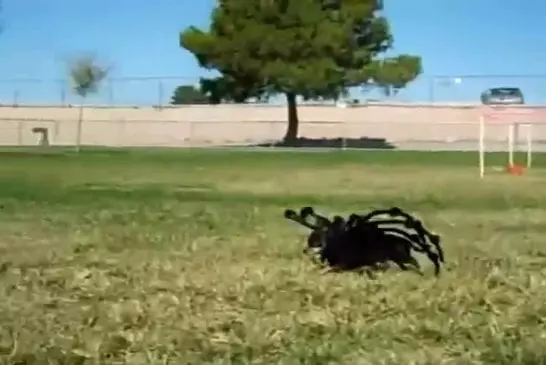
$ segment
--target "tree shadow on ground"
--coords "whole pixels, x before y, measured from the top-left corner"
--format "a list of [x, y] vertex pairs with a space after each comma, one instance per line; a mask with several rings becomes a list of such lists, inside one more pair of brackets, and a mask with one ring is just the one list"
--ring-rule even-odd
[[252, 145], [255, 147], [280, 147], [303, 148], [338, 148], [367, 149], [394, 149], [397, 147], [383, 138], [370, 138], [366, 137], [356, 138], [325, 138], [317, 139], [301, 137], [293, 141], [288, 142], [286, 141], [279, 141]]

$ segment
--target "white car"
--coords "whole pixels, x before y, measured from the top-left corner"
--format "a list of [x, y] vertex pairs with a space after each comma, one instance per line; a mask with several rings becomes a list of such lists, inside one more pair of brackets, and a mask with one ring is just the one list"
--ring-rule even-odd
[[482, 104], [489, 105], [518, 105], [524, 104], [524, 97], [522, 92], [519, 88], [513, 87], [500, 87], [498, 88], [492, 88], [485, 91], [481, 95], [481, 100]]

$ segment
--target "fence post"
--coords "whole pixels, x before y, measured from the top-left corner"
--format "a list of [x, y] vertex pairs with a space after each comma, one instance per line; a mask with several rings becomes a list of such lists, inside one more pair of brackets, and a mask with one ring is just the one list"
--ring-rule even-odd
[[189, 123], [189, 146], [192, 147], [193, 147], [194, 128], [194, 122], [192, 121], [187, 122]]
[[83, 101], [82, 99], [78, 112], [78, 119], [76, 128], [77, 132], [76, 137], [76, 152], [80, 152], [81, 151], [82, 137], [83, 121], [84, 113], [84, 108]]
[[[124, 118], [118, 122], [122, 125], [121, 126], [119, 134], [119, 142], [118, 142], [120, 147], [127, 147], [127, 141], [126, 143], [127, 137], [127, 126], [128, 124], [126, 119]], [[116, 121], [112, 121], [112, 119], [110, 122], [116, 123]]]
[[17, 122], [17, 131], [18, 145], [21, 146], [23, 145], [23, 134], [24, 124], [25, 122], [21, 120]]
[[162, 109], [163, 107], [164, 88], [163, 82], [164, 81], [160, 80], [158, 82], [158, 108]]
[[269, 131], [271, 142], [269, 147], [272, 148], [274, 148], [276, 143], [275, 130], [276, 132], [275, 123], [276, 122], [269, 122]]
[[19, 102], [18, 104], [19, 98], [19, 91], [17, 90], [16, 89], [13, 93], [13, 106], [15, 107], [19, 106]]
[[346, 130], [347, 116], [347, 112], [349, 107], [351, 106], [344, 102], [339, 103], [339, 101], [336, 105], [338, 109], [339, 107], [342, 114], [340, 119], [339, 117], [339, 119], [341, 123], [341, 146], [340, 146], [342, 150], [346, 150], [347, 146]]
[[435, 78], [434, 76], [430, 76], [429, 78], [428, 76], [428, 86], [429, 102], [432, 103], [434, 102], [435, 96], [434, 97], [435, 91]]
[[347, 149], [348, 129], [347, 122], [348, 121], [344, 120], [342, 126], [342, 150], [346, 150]]
[[114, 104], [114, 93], [113, 80], [110, 78], [108, 81], [108, 100], [109, 106], [113, 106]]
[[66, 106], [66, 84], [65, 80], [61, 80], [59, 81], [60, 91], [60, 98], [61, 106]]

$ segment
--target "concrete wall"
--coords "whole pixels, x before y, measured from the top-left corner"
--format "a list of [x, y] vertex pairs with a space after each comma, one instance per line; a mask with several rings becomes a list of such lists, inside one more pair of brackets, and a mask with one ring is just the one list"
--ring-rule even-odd
[[[85, 107], [82, 135], [82, 145], [121, 146], [160, 146], [167, 147], [197, 145], [217, 145], [231, 143], [250, 143], [282, 139], [286, 126], [286, 108], [282, 106], [242, 105], [221, 105], [217, 106], [189, 106], [158, 109], [152, 108], [131, 108]], [[358, 138], [362, 137], [383, 138], [395, 144], [416, 141], [431, 141], [440, 142], [477, 139], [480, 116], [486, 111], [479, 105], [382, 104], [377, 103], [348, 108], [339, 108], [332, 106], [299, 106], [299, 114], [301, 122], [300, 136], [311, 138]], [[21, 106], [17, 107], [0, 106], [0, 145], [36, 145], [39, 137], [31, 131], [36, 127], [47, 127], [52, 145], [72, 145], [76, 144], [78, 107]], [[511, 121], [541, 123], [546, 123], [546, 107], [526, 107], [507, 109], [502, 113], [510, 114], [496, 120], [487, 127], [486, 134], [489, 140], [505, 140], [507, 133], [502, 123]], [[534, 126], [534, 138], [546, 140], [546, 128]]]

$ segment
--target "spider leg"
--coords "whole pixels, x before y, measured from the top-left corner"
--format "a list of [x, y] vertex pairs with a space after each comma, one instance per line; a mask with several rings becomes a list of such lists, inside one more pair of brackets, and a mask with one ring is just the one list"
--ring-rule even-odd
[[412, 229], [416, 232], [416, 236], [412, 240], [419, 243], [419, 244], [426, 252], [430, 252], [430, 245], [427, 243], [430, 242], [435, 248], [440, 262], [445, 262], [444, 255], [440, 240], [440, 236], [434, 234], [424, 227], [423, 223], [419, 220], [408, 214], [401, 211], [401, 216], [406, 217], [406, 222], [403, 224], [408, 228]]
[[[433, 264], [435, 268], [435, 276], [438, 276], [440, 272], [440, 255], [432, 251], [430, 245], [426, 244], [426, 243], [421, 246], [420, 244], [420, 250], [415, 247], [414, 242], [416, 241], [411, 240], [409, 241], [415, 251], [425, 253], [427, 257]], [[412, 257], [407, 259], [411, 261], [415, 260], [416, 263], [416, 261], [413, 257], [409, 256]]]
[[405, 264], [405, 263], [401, 261], [395, 260], [394, 263], [403, 271], [407, 271], [408, 269], [408, 268]]
[[319, 227], [308, 222], [300, 216], [295, 212], [292, 210], [289, 209], [285, 210], [284, 215], [285, 218], [293, 221], [300, 224], [301, 225], [312, 230], [317, 230]]
[[406, 241], [411, 247], [415, 251], [423, 253], [428, 251], [431, 247], [427, 247], [426, 242], [424, 245], [420, 243], [418, 237], [415, 237], [416, 235], [409, 233], [399, 228], [391, 227], [381, 229], [384, 234], [395, 234]]
[[303, 207], [300, 211], [300, 216], [303, 220], [307, 220], [307, 218], [312, 217], [315, 221], [315, 225], [319, 227], [324, 228], [329, 227], [332, 223], [329, 219], [315, 212], [315, 210], [311, 207]]
[[423, 239], [423, 240], [427, 240], [434, 245], [438, 253], [439, 259], [441, 262], [445, 262], [444, 253], [441, 244], [439, 235], [437, 235], [425, 228], [421, 221], [417, 219], [409, 213], [405, 212], [399, 208], [395, 207], [391, 209], [391, 215], [395, 216], [399, 216], [403, 217], [407, 219], [409, 224], [413, 225], [413, 227], [417, 232]]
[[[426, 253], [430, 258], [431, 246], [428, 244], [427, 239], [426, 231], [420, 221], [416, 220], [413, 217], [409, 216], [404, 219], [397, 218], [370, 220], [366, 222], [366, 224], [375, 226], [376, 228], [384, 233], [395, 233], [403, 237], [411, 246], [416, 252]], [[408, 229], [412, 229], [417, 233], [413, 234], [407, 232], [400, 228], [394, 227], [382, 227], [382, 225], [401, 225]], [[443, 253], [439, 245], [435, 246], [439, 253], [438, 255], [442, 263]]]
[[404, 218], [405, 221], [410, 221], [417, 220], [413, 216], [408, 213], [397, 207], [393, 207], [388, 209], [381, 209], [375, 210], [365, 215], [356, 215], [362, 221], [366, 222], [381, 215], [387, 215], [393, 218]]
[[420, 275], [420, 276], [424, 276], [424, 274], [419, 263], [413, 256], [409, 256], [408, 261], [407, 263], [410, 264], [414, 271]]
[[[407, 241], [415, 251], [420, 252], [426, 254], [427, 258], [432, 262], [435, 268], [435, 276], [438, 276], [440, 272], [440, 264], [441, 260], [439, 255], [431, 250], [431, 246], [426, 243], [426, 242], [418, 247], [415, 246], [416, 241], [411, 238], [411, 235], [408, 235], [409, 237], [404, 236], [405, 231], [390, 228], [386, 233], [394, 233], [402, 235], [399, 237]], [[411, 261], [414, 260], [412, 256], [412, 257], [407, 259]]]
[[432, 234], [430, 238], [431, 243], [434, 245], [437, 250], [439, 258], [439, 259], [443, 264], [445, 261], [444, 254], [443, 250], [441, 246], [441, 239], [439, 235], [433, 234]]
[[410, 214], [402, 210], [401, 208], [397, 207], [392, 207], [388, 209], [378, 209], [371, 212], [365, 215], [359, 215], [359, 218], [364, 221], [368, 221], [378, 216], [383, 215], [387, 215], [394, 218], [395, 217], [401, 217], [406, 219], [406, 220], [410, 219], [414, 219]]
[[284, 217], [287, 219], [292, 219], [296, 217], [298, 217], [298, 215], [294, 210], [290, 209], [285, 209], [284, 213]]
[[324, 216], [318, 214], [314, 214], [315, 221], [316, 221], [319, 226], [326, 227], [328, 227], [333, 224], [332, 223], [329, 219]]
[[305, 206], [300, 209], [300, 216], [304, 218], [306, 217], [314, 214], [314, 208], [313, 208], [309, 206]]
[[354, 216], [354, 218], [359, 218], [357, 219], [363, 222], [366, 222], [378, 216], [388, 214], [392, 210], [378, 209], [380, 210], [375, 210], [369, 213], [364, 215], [353, 214], [350, 216]]
[[440, 273], [440, 264], [439, 255], [433, 252], [427, 252], [427, 256], [432, 263], [434, 264], [435, 270], [435, 276], [438, 276]]
[[419, 235], [425, 241], [427, 240], [435, 247], [439, 261], [445, 262], [443, 250], [441, 246], [441, 240], [439, 235], [434, 234], [425, 228], [421, 221], [415, 220], [413, 223], [413, 227]]
[[313, 225], [318, 228], [324, 228], [328, 225], [326, 225], [321, 222], [319, 222], [315, 216], [315, 212], [314, 208], [310, 207], [311, 206], [301, 207], [299, 214], [300, 219]]
[[[365, 215], [351, 215], [350, 220], [353, 224], [362, 226], [364, 224], [379, 230], [385, 234], [392, 233], [396, 233], [406, 239], [414, 250], [420, 252], [425, 253], [429, 259], [435, 265], [435, 275], [438, 275], [440, 271], [440, 262], [445, 262], [443, 248], [442, 250], [440, 236], [434, 234], [425, 228], [421, 221], [410, 214], [397, 207], [393, 207], [385, 210], [375, 210]], [[415, 235], [402, 230], [391, 227], [382, 227], [382, 225], [390, 225], [403, 225], [404, 227], [415, 231]], [[389, 215], [392, 219], [383, 219], [371, 220], [382, 215]], [[431, 243], [438, 253], [432, 252], [430, 244]]]
[[413, 235], [401, 229], [393, 227], [383, 228], [384, 239], [386, 245], [391, 245], [392, 249], [391, 253], [389, 253], [389, 259], [395, 263], [402, 271], [411, 270], [422, 276], [424, 275], [422, 271], [419, 262], [411, 254], [412, 249], [418, 252], [424, 252], [428, 255], [430, 252], [430, 247], [424, 246], [426, 247], [417, 246], [417, 242], [413, 239]]
[[[382, 227], [382, 225], [401, 225], [406, 228], [415, 230], [412, 223], [408, 223], [408, 221], [404, 219], [394, 219], [382, 219], [372, 220], [367, 222], [368, 225], [372, 225], [378, 230], [382, 232], [395, 232], [402, 236], [412, 244], [412, 248], [419, 252], [425, 252], [427, 249], [430, 250], [426, 241], [426, 238], [420, 235], [418, 230], [415, 235], [410, 233], [398, 227]], [[415, 246], [418, 245], [419, 247]]]

